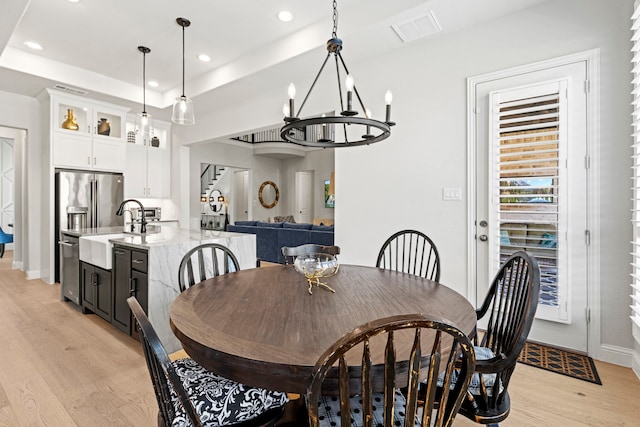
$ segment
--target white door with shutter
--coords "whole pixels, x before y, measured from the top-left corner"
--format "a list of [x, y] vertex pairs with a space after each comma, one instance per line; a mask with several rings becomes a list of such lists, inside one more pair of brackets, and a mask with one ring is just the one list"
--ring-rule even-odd
[[528, 339], [584, 352], [588, 351], [587, 299], [588, 289], [586, 232], [587, 228], [586, 101], [586, 61], [580, 61], [553, 68], [484, 82], [476, 86], [476, 227], [477, 305], [482, 302], [491, 280], [502, 262], [515, 251], [524, 250], [536, 257], [541, 271], [541, 291], [536, 317]]
[[296, 210], [295, 217], [296, 222], [301, 223], [311, 223], [312, 202], [314, 194], [312, 183], [313, 181], [313, 172], [307, 171], [298, 171], [295, 175], [295, 192], [296, 196], [295, 201], [295, 206]]

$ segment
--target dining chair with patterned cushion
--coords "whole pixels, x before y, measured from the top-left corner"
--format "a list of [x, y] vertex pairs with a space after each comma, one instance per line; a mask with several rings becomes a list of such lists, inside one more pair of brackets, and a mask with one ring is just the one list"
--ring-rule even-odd
[[461, 414], [477, 423], [495, 425], [507, 418], [510, 411], [510, 398], [508, 392], [508, 387], [520, 353], [524, 346], [533, 322], [538, 303], [540, 286], [540, 270], [534, 257], [523, 251], [518, 251], [511, 255], [502, 265], [493, 280], [483, 303], [476, 311], [478, 320], [486, 319], [486, 330], [478, 342], [475, 336], [476, 368], [468, 392], [467, 398], [460, 409]]
[[286, 393], [247, 386], [209, 372], [191, 358], [186, 358], [170, 361], [165, 349], [139, 303], [135, 297], [129, 297], [127, 301], [139, 327], [143, 350], [159, 408], [158, 419], [158, 426], [174, 427], [199, 426], [224, 426], [247, 427], [270, 425], [275, 425], [282, 415], [288, 398]]
[[[463, 400], [474, 369], [475, 359], [473, 345], [467, 336], [456, 327], [445, 320], [422, 314], [410, 314], [390, 317], [369, 322], [347, 333], [329, 347], [316, 363], [307, 392], [307, 404], [310, 427], [331, 426], [432, 426], [437, 427], [450, 426]], [[424, 410], [418, 411], [418, 386], [422, 378], [425, 382], [427, 398]], [[407, 337], [413, 344], [410, 349], [397, 349], [395, 337]], [[440, 371], [448, 387], [438, 389], [437, 384]], [[361, 366], [348, 366], [347, 359], [361, 361]], [[451, 387], [452, 375], [457, 375], [457, 382]]]
[[338, 255], [340, 252], [340, 248], [337, 246], [327, 246], [316, 244], [304, 244], [299, 246], [291, 247], [282, 247], [281, 250], [283, 256], [286, 264], [293, 264], [297, 256], [315, 253], [322, 253], [334, 255]]
[[407, 273], [420, 276], [430, 280], [438, 282], [440, 277], [440, 259], [438, 251], [433, 241], [426, 235], [420, 231], [412, 230], [402, 230], [395, 233], [384, 242], [377, 257], [376, 266], [380, 268]]
[[188, 251], [183, 257], [180, 264], [178, 282], [181, 292], [193, 285], [209, 278], [240, 270], [238, 259], [230, 249], [223, 245], [215, 243], [206, 243], [195, 247]]

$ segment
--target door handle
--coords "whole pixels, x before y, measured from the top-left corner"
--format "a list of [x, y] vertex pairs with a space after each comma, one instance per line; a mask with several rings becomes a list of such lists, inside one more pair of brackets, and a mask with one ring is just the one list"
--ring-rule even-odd
[[482, 235], [479, 236], [479, 240], [483, 242], [486, 242], [488, 239], [487, 235], [482, 234]]
[[137, 279], [135, 278], [131, 278], [130, 280], [129, 278], [130, 284], [130, 296], [134, 296], [136, 294], [137, 290]]
[[62, 246], [73, 247], [75, 247], [79, 245], [76, 243], [72, 243], [68, 241], [64, 240], [66, 241], [59, 241], [58, 244]]

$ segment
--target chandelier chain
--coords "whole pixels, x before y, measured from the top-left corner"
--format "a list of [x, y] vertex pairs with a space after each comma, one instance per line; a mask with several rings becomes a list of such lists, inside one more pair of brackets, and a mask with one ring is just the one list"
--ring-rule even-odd
[[333, 13], [332, 17], [333, 23], [333, 27], [332, 36], [334, 39], [337, 38], [337, 25], [338, 17], [337, 4], [337, 0], [333, 0]]

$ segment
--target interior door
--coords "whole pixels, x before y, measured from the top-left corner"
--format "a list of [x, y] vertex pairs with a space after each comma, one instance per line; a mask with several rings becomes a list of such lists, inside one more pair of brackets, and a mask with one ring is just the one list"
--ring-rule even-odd
[[[10, 234], [14, 234], [13, 226], [14, 222], [14, 193], [15, 170], [14, 165], [14, 150], [15, 140], [11, 138], [0, 136], [0, 226], [5, 233]], [[13, 250], [13, 243], [6, 244], [6, 250]]]
[[234, 222], [239, 220], [244, 221], [248, 220], [249, 216], [249, 193], [248, 191], [249, 171], [246, 170], [234, 172], [234, 186], [233, 184], [234, 192], [232, 217]]
[[298, 171], [295, 175], [295, 192], [296, 196], [295, 200], [296, 206], [296, 222], [301, 223], [311, 223], [312, 202], [314, 193], [312, 184], [313, 178], [313, 172], [307, 171]]
[[[0, 137], [5, 139], [11, 141], [10, 146], [4, 147], [0, 153], [0, 159], [2, 171], [2, 181], [0, 189], [1, 194], [0, 199], [2, 204], [0, 222], [2, 227], [5, 232], [14, 235], [14, 243], [5, 246], [5, 249], [14, 251], [13, 257], [15, 265], [20, 265], [23, 259], [22, 254], [22, 217], [23, 207], [26, 203], [26, 192], [21, 191], [22, 187], [21, 171], [20, 164], [25, 152], [26, 140], [26, 131], [21, 129], [9, 128], [0, 126]], [[9, 227], [10, 223], [14, 227]]]
[[477, 305], [481, 303], [496, 271], [509, 254], [523, 249], [535, 256], [541, 269], [541, 293], [535, 320], [528, 339], [585, 352], [588, 350], [587, 299], [587, 254], [585, 238], [587, 227], [586, 86], [586, 60], [485, 82], [476, 85], [476, 210], [476, 227]]

